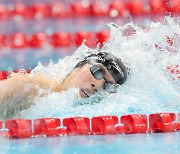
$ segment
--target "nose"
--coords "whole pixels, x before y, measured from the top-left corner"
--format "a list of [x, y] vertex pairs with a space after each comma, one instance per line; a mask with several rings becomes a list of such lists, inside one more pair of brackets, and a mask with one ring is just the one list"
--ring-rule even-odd
[[93, 93], [97, 92], [97, 90], [94, 83], [91, 83], [92, 89], [93, 89]]
[[103, 80], [99, 80], [91, 82], [91, 86], [93, 90], [93, 94], [94, 93], [102, 89], [104, 82]]

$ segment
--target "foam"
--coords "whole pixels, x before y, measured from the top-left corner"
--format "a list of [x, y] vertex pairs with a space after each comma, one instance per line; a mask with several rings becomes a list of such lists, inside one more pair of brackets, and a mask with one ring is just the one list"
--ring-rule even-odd
[[[77, 89], [72, 89], [68, 91], [60, 93], [50, 93], [46, 96], [42, 98], [35, 98], [35, 104], [31, 108], [23, 111], [21, 113], [18, 117], [25, 118], [56, 117], [86, 116], [90, 117], [100, 115], [120, 115], [130, 113], [150, 113], [164, 111], [169, 111], [180, 112], [180, 96], [179, 89], [180, 81], [178, 80], [173, 81], [173, 76], [167, 72], [166, 67], [171, 64], [176, 64], [180, 66], [180, 32], [179, 21], [167, 16], [163, 23], [157, 23], [151, 22], [150, 30], [145, 30], [132, 23], [129, 23], [123, 26], [117, 26], [113, 23], [109, 23], [110, 31], [110, 40], [103, 46], [102, 51], [109, 52], [121, 58], [131, 70], [131, 75], [125, 84], [121, 86], [116, 94], [109, 94], [105, 93], [103, 97], [99, 95], [95, 95], [87, 99], [80, 99], [77, 95]], [[43, 66], [39, 63], [37, 67], [31, 73], [43, 73], [60, 82], [72, 71], [74, 66], [87, 55], [101, 50], [100, 48], [92, 49], [88, 48], [86, 45], [82, 44], [75, 52], [74, 54], [63, 59], [61, 58], [57, 64], [50, 62], [48, 66]], [[171, 47], [167, 42], [167, 36], [173, 39], [173, 44]], [[135, 32], [135, 34], [127, 36], [131, 30]]]

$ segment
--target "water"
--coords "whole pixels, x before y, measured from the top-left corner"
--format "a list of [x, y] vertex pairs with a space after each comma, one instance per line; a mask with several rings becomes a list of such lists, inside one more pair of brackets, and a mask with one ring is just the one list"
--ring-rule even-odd
[[[158, 21], [162, 22], [165, 17], [158, 17], [156, 20], [156, 17], [148, 17], [150, 18], [144, 17], [122, 18], [86, 18], [86, 19], [78, 17], [76, 18], [59, 19], [33, 20], [23, 20], [17, 21], [14, 19], [4, 20], [0, 20], [0, 34], [4, 34], [7, 35], [11, 33], [19, 32], [28, 35], [38, 32], [46, 33], [50, 35], [50, 34], [58, 32], [68, 32], [72, 34], [78, 31], [100, 31], [109, 28], [105, 25], [112, 21], [119, 25], [124, 25], [132, 20], [136, 24], [141, 27], [145, 28], [149, 28], [152, 21]], [[58, 59], [63, 58], [68, 55], [72, 54], [76, 48], [54, 48], [51, 46], [43, 46], [43, 48], [39, 49], [28, 48], [22, 49], [1, 48], [0, 57], [0, 70], [11, 70], [24, 68], [28, 69], [28, 68], [32, 69], [36, 66], [38, 61], [46, 65], [49, 61], [49, 59], [53, 59], [53, 63], [57, 63]], [[30, 59], [27, 57], [33, 57]]]
[[[150, 26], [150, 30], [145, 30], [132, 23], [129, 23], [123, 26], [118, 26], [113, 23], [108, 23], [111, 33], [110, 39], [102, 48], [90, 49], [84, 44], [77, 49], [74, 54], [63, 59], [60, 59], [58, 63], [50, 62], [48, 66], [44, 66], [40, 63], [31, 73], [40, 73], [45, 74], [54, 79], [62, 81], [65, 76], [71, 72], [78, 61], [83, 59], [88, 54], [101, 51], [110, 52], [121, 58], [130, 69], [130, 75], [127, 82], [119, 88], [117, 94], [111, 94], [105, 93], [103, 97], [99, 94], [93, 96], [88, 99], [82, 99], [77, 96], [77, 89], [72, 89], [68, 91], [60, 93], [51, 93], [44, 97], [35, 99], [35, 105], [31, 106], [31, 108], [23, 111], [16, 117], [25, 118], [56, 117], [61, 118], [75, 116], [87, 116], [89, 117], [101, 115], [120, 115], [132, 113], [143, 113], [148, 114], [158, 112], [180, 112], [180, 82], [176, 75], [173, 75], [167, 71], [167, 67], [171, 64], [180, 65], [180, 34], [179, 21], [167, 16], [163, 23], [156, 23], [152, 22]], [[173, 38], [173, 45], [169, 45], [167, 41], [167, 37]], [[133, 31], [133, 36], [128, 34]]]
[[[84, 45], [77, 49], [74, 54], [58, 61], [56, 56], [49, 53], [50, 49], [44, 53], [47, 58], [52, 58], [53, 60], [48, 66], [44, 65], [44, 60], [42, 55], [38, 53], [28, 53], [25, 57], [30, 55], [37, 58], [32, 63], [28, 62], [24, 65], [19, 66], [20, 64], [25, 63], [27, 59], [24, 59], [23, 54], [12, 54], [16, 59], [10, 57], [9, 49], [5, 50], [5, 58], [8, 57], [8, 61], [4, 62], [1, 68], [8, 68], [16, 63], [13, 69], [18, 66], [22, 69], [25, 65], [35, 69], [31, 73], [36, 73], [40, 72], [60, 81], [72, 70], [74, 65], [81, 59], [90, 53], [101, 51], [111, 52], [122, 59], [131, 70], [131, 75], [126, 83], [118, 89], [118, 93], [114, 94], [105, 94], [104, 97], [99, 95], [95, 95], [88, 99], [80, 99], [77, 95], [77, 89], [72, 89], [66, 92], [58, 93], [52, 93], [42, 98], [35, 98], [35, 104], [31, 108], [23, 111], [15, 117], [19, 118], [24, 118], [33, 119], [43, 117], [59, 117], [61, 118], [75, 116], [87, 116], [89, 117], [101, 115], [116, 115], [118, 116], [130, 113], [143, 113], [147, 114], [166, 111], [180, 112], [180, 97], [179, 92], [180, 82], [177, 78], [177, 75], [173, 75], [167, 71], [166, 67], [171, 64], [175, 64], [180, 66], [180, 58], [179, 54], [180, 46], [180, 35], [179, 20], [168, 17], [163, 23], [154, 23], [149, 20], [144, 20], [149, 26], [147, 30], [141, 29], [138, 25], [131, 23], [125, 25], [121, 26], [114, 26], [110, 22], [111, 37], [109, 41], [105, 44], [103, 48], [90, 49]], [[119, 135], [93, 136], [67, 136], [51, 138], [43, 138], [23, 139], [13, 140], [0, 138], [0, 153], [4, 154], [11, 153], [121, 153], [179, 153], [180, 149], [180, 132], [175, 133], [153, 134]], [[21, 32], [33, 33], [33, 30], [11, 28], [16, 26], [9, 25], [2, 30], [6, 33], [18, 30]], [[167, 43], [167, 36], [173, 39], [173, 46]], [[35, 62], [39, 57], [42, 64], [36, 66]], [[35, 32], [43, 28], [43, 27], [35, 25]], [[46, 32], [52, 33], [54, 28], [49, 28]], [[131, 32], [135, 32], [135, 34], [128, 36]], [[94, 28], [97, 30], [101, 25]], [[84, 26], [89, 29], [93, 28]]]
[[116, 135], [94, 136], [75, 136], [48, 138], [23, 139], [14, 140], [0, 139], [0, 146], [1, 154], [14, 154], [21, 153], [32, 154], [30, 153], [39, 154], [61, 154], [66, 153], [70, 154], [74, 153], [83, 154], [85, 153], [90, 154], [107, 154], [111, 153], [116, 154], [122, 153], [135, 154], [153, 153], [154, 154], [164, 154], [164, 153], [168, 154], [172, 153], [174, 154], [178, 154], [180, 150], [180, 133], [169, 133], [163, 134], [147, 134], [125, 135]]

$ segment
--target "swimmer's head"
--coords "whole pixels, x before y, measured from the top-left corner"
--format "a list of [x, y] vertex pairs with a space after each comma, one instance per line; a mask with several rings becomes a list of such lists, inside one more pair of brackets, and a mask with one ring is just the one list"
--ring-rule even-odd
[[64, 91], [70, 88], [77, 88], [79, 89], [79, 93], [81, 97], [88, 97], [97, 92], [103, 89], [111, 93], [112, 93], [116, 92], [117, 88], [120, 85], [124, 84], [124, 83], [127, 79], [127, 70], [121, 59], [120, 59], [109, 53], [103, 52], [101, 52], [96, 54], [92, 54], [86, 57], [76, 65], [73, 71], [67, 76], [63, 82]]
[[107, 69], [110, 73], [114, 79], [116, 83], [120, 85], [124, 84], [124, 83], [127, 79], [128, 74], [127, 72], [127, 68], [123, 63], [120, 58], [118, 58], [110, 53], [105, 52], [101, 52], [97, 54], [92, 54], [86, 57], [85, 58], [85, 59], [77, 64], [75, 68], [80, 67], [82, 67], [84, 64], [89, 63], [99, 63], [103, 65], [103, 66], [107, 68]]

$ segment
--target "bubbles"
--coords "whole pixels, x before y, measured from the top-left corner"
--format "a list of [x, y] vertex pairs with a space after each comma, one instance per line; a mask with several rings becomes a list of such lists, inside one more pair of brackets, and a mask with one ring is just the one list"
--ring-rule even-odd
[[[121, 58], [124, 63], [130, 68], [131, 74], [126, 83], [119, 88], [117, 93], [113, 94], [103, 93], [103, 95], [94, 95], [87, 99], [82, 99], [77, 96], [77, 90], [73, 89], [60, 93], [50, 93], [46, 96], [40, 98], [36, 98], [34, 105], [29, 109], [22, 111], [20, 117], [27, 118], [52, 117], [89, 116], [87, 117], [102, 115], [119, 115], [131, 113], [150, 113], [168, 111], [180, 112], [180, 95], [179, 90], [180, 80], [173, 80], [172, 74], [167, 71], [167, 67], [171, 64], [180, 65], [180, 42], [179, 44], [180, 36], [180, 28], [178, 22], [170, 17], [166, 17], [163, 24], [151, 22], [151, 26], [149, 30], [145, 30], [131, 23], [119, 27], [113, 23], [108, 24], [111, 32], [110, 35], [110, 40], [105, 44], [101, 51], [109, 52]], [[78, 48], [74, 54], [63, 59], [60, 59], [56, 65], [52, 62], [46, 67], [39, 64], [31, 73], [41, 73], [46, 75], [61, 82], [73, 69], [76, 64], [86, 56], [92, 53], [100, 51], [100, 48], [92, 49], [89, 48], [84, 44]], [[167, 37], [171, 38], [173, 41], [169, 44]]]

